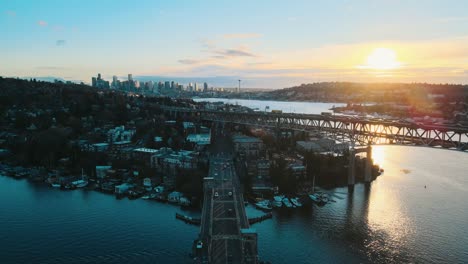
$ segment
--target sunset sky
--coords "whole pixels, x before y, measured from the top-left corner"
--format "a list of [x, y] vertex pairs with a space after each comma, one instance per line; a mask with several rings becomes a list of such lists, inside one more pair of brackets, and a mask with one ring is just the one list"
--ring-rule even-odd
[[229, 80], [243, 79], [245, 87], [281, 88], [306, 82], [331, 81], [468, 83], [468, 1], [401, 1], [397, 0], [337, 1], [242, 1], [113, 1], [109, 0], [93, 1], [46, 1], [0, 0], [0, 31], [2, 35], [0, 43], [0, 76], [51, 76], [88, 82], [99, 72], [109, 80], [113, 74], [123, 77], [128, 73], [138, 76], [197, 77], [224, 77]]

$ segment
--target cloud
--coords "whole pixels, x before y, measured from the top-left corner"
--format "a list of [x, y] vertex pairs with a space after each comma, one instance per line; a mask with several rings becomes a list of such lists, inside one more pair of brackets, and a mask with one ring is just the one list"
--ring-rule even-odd
[[230, 57], [256, 57], [255, 55], [249, 52], [239, 49], [225, 49], [223, 50], [219, 50], [214, 52], [223, 56]]
[[57, 46], [64, 46], [66, 44], [66, 40], [57, 40], [56, 43]]
[[39, 26], [44, 27], [48, 25], [49, 24], [45, 21], [41, 20], [40, 19], [37, 23]]
[[227, 34], [223, 35], [223, 38], [226, 39], [243, 39], [254, 38], [258, 38], [262, 36], [261, 34], [255, 33], [234, 33], [232, 34]]
[[195, 64], [196, 64], [200, 61], [197, 60], [187, 59], [181, 59], [177, 61], [180, 62], [178, 63], [190, 65]]
[[6, 12], [5, 10], [5, 14], [10, 17], [15, 17], [16, 16], [16, 12], [15, 12], [11, 10], [7, 10]]

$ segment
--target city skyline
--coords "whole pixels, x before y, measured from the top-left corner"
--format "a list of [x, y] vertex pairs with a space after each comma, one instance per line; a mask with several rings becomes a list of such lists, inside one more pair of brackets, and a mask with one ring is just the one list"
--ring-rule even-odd
[[3, 76], [36, 77], [51, 76], [68, 80], [90, 82], [90, 78], [100, 71], [105, 79], [111, 80], [113, 75], [123, 78], [132, 71], [136, 80], [140, 77], [204, 79], [214, 86], [237, 87], [237, 79], [242, 79], [242, 85], [251, 88], [282, 88], [308, 82], [326, 81], [468, 83], [468, 17], [464, 12], [467, 4], [460, 1], [401, 2], [397, 1], [335, 1], [328, 3], [311, 3], [306, 1], [255, 3], [241, 2], [167, 2], [139, 1], [137, 5], [127, 1], [110, 1], [65, 3], [49, 1], [39, 3], [27, 1], [1, 1], [0, 28], [6, 35], [0, 46], [2, 61], [0, 71]]

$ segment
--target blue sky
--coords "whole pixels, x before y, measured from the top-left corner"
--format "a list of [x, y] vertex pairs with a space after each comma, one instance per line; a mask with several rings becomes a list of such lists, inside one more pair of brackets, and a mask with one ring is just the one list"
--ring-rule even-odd
[[[418, 81], [468, 83], [468, 1], [400, 1], [396, 0], [336, 1], [114, 1], [107, 0], [93, 1], [47, 1], [0, 0], [0, 30], [2, 34], [0, 45], [0, 76], [52, 76], [88, 82], [98, 72], [108, 79], [113, 75], [124, 76], [128, 73], [145, 76], [198, 77], [202, 78], [225, 77], [227, 82], [212, 85], [229, 86], [229, 82], [242, 78], [247, 87], [279, 88], [304, 82], [336, 80], [341, 81]], [[376, 48], [385, 48], [394, 52], [401, 67], [383, 70], [364, 67], [367, 58]]]

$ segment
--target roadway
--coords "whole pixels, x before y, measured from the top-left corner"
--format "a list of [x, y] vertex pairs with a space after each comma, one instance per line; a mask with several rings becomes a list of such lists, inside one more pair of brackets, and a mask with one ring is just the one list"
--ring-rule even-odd
[[241, 232], [241, 228], [249, 228], [247, 217], [245, 211], [242, 194], [239, 191], [239, 181], [237, 177], [232, 159], [229, 155], [217, 153], [210, 158], [210, 167], [208, 177], [212, 178], [211, 187], [205, 189], [203, 210], [202, 211], [202, 223], [200, 233], [200, 238], [203, 242], [202, 258], [207, 259], [211, 263], [245, 263], [245, 253], [256, 256], [256, 248], [249, 246], [245, 249]]

